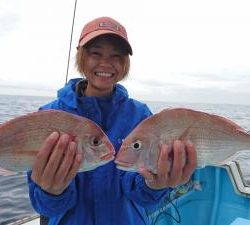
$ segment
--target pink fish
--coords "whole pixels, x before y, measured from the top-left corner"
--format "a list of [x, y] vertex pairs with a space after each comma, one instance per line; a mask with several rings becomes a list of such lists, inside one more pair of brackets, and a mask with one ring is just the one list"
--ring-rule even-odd
[[98, 125], [89, 119], [62, 111], [56, 110], [43, 110], [18, 117], [0, 125], [0, 166], [6, 170], [19, 172], [22, 171], [26, 171], [32, 168], [33, 162], [43, 142], [54, 130], [61, 134], [66, 133], [72, 136], [76, 142], [78, 152], [83, 153], [83, 160], [80, 171], [85, 171], [92, 170], [113, 160], [115, 151], [108, 138]]
[[228, 158], [238, 151], [243, 150], [250, 149], [250, 135], [247, 133], [238, 125], [226, 118], [195, 110], [180, 108], [174, 109], [166, 109], [144, 120], [130, 133], [124, 141], [115, 160], [118, 168], [123, 170], [134, 171], [138, 171], [139, 167], [144, 167], [157, 174], [157, 163], [159, 156], [159, 145], [165, 143], [171, 145], [172, 141], [177, 139], [185, 141], [191, 141], [195, 146], [197, 153], [198, 166], [201, 167], [208, 165], [220, 166], [224, 164]]

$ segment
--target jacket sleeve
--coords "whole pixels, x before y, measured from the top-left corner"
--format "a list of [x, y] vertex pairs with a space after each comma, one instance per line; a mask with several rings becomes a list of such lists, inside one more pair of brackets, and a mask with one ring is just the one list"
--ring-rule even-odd
[[57, 196], [53, 195], [50, 194], [44, 191], [36, 184], [35, 184], [31, 178], [31, 171], [27, 172], [29, 191], [29, 196], [33, 207], [38, 213], [47, 217], [52, 217], [62, 215], [76, 204], [77, 198], [77, 194], [74, 179], [69, 186], [62, 194]]
[[156, 205], [163, 199], [161, 198], [167, 197], [167, 196], [172, 189], [173, 188], [168, 188], [157, 190], [152, 189], [147, 186], [146, 184], [143, 176], [137, 173], [131, 172], [124, 172], [124, 174], [122, 177], [122, 185], [123, 191], [127, 198], [135, 202], [139, 205], [143, 207], [147, 207]]

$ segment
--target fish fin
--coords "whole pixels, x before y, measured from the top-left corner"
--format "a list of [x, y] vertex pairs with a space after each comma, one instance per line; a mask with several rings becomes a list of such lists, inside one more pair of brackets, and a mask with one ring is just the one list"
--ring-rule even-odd
[[185, 130], [184, 131], [179, 138], [179, 140], [186, 141], [189, 139], [191, 138], [189, 138], [191, 134], [192, 126], [190, 126]]
[[16, 172], [5, 169], [1, 167], [0, 168], [0, 176], [8, 176], [15, 175], [18, 173]]

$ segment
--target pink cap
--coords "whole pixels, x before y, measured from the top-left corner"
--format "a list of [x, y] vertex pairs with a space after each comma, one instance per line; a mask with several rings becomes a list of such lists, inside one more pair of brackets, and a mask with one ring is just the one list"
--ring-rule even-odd
[[86, 24], [83, 29], [80, 36], [78, 47], [84, 46], [86, 43], [95, 38], [98, 36], [105, 34], [112, 34], [116, 35], [124, 40], [127, 46], [129, 54], [132, 55], [132, 49], [130, 44], [129, 43], [126, 30], [125, 27], [115, 20], [109, 17], [101, 17], [93, 20]]

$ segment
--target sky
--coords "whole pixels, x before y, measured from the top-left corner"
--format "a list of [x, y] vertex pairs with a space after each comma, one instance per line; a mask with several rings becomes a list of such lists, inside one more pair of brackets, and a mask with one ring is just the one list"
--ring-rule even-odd
[[[128, 0], [124, 1], [110, 0], [103, 1], [97, 0], [88, 1], [78, 0], [72, 42], [69, 72], [69, 79], [82, 76], [74, 68], [76, 48], [83, 24], [96, 17], [109, 16], [121, 22], [127, 29], [128, 37], [133, 49], [129, 76], [122, 84], [126, 86], [131, 97], [143, 100], [174, 102], [195, 102], [229, 104], [250, 104], [250, 2], [246, 0], [157, 0], [153, 1], [143, 0]], [[74, 0], [44, 0], [40, 1], [28, 0], [0, 0], [0, 94], [56, 96], [56, 93], [65, 83], [72, 22], [73, 18]]]

